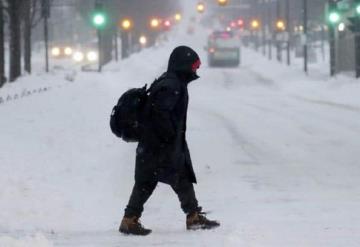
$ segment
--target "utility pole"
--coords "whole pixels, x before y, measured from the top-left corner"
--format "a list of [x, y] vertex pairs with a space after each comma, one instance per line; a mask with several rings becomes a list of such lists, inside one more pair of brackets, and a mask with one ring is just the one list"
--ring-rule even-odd
[[286, 24], [287, 40], [287, 65], [289, 66], [291, 62], [290, 59], [290, 45], [291, 33], [290, 16], [290, 0], [285, 0], [286, 2]]
[[334, 76], [336, 72], [336, 26], [340, 19], [340, 16], [337, 9], [337, 4], [336, 0], [328, 0], [328, 18], [329, 38], [330, 58], [330, 76]]
[[[282, 55], [281, 46], [281, 42], [279, 32], [276, 32], [276, 41], [277, 55], [277, 59], [280, 63], [282, 60]], [[280, 0], [276, 0], [276, 17], [277, 15], [276, 19], [279, 20], [280, 18]]]
[[262, 31], [262, 50], [263, 56], [266, 56], [266, 29], [265, 22], [266, 16], [265, 12], [266, 8], [265, 4], [265, 0], [262, 0], [261, 5], [261, 15], [262, 15], [261, 19], [262, 27], [261, 25]]
[[354, 34], [355, 50], [355, 72], [356, 78], [360, 78], [360, 0], [355, 0], [354, 3], [354, 5], [355, 15], [351, 17], [348, 17], [348, 19], [350, 23], [348, 27], [353, 33]]
[[272, 60], [272, 42], [273, 36], [272, 19], [272, 5], [270, 1], [271, 0], [266, 0], [267, 4], [268, 14], [268, 36], [269, 34], [268, 46], [269, 52], [268, 50], [269, 60]]
[[355, 35], [355, 61], [356, 65], [355, 68], [356, 74], [356, 78], [360, 78], [360, 35], [359, 31], [360, 27], [358, 25], [358, 30]]
[[321, 28], [321, 48], [322, 60], [325, 61], [325, 27], [322, 23]]
[[114, 34], [114, 42], [115, 56], [115, 60], [117, 63], [119, 59], [118, 58], [118, 31], [117, 27], [115, 27]]
[[348, 27], [352, 32], [354, 34], [355, 52], [355, 72], [356, 78], [360, 78], [360, 0], [354, 3], [356, 3], [355, 8], [356, 6], [356, 12], [355, 16], [349, 17], [348, 18], [348, 19], [350, 23]]
[[303, 52], [304, 54], [304, 71], [307, 75], [308, 71], [308, 47], [307, 43], [308, 43], [307, 37], [308, 31], [308, 19], [307, 0], [303, 0], [303, 18], [304, 42]]
[[98, 67], [98, 72], [101, 72], [102, 70], [102, 68], [104, 57], [102, 43], [102, 33], [100, 29], [98, 27], [97, 31], [98, 43], [98, 60], [99, 58]]

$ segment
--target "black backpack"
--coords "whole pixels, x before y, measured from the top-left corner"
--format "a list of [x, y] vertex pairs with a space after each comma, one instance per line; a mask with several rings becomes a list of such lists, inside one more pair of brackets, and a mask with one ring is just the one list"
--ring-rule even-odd
[[154, 80], [149, 89], [147, 89], [147, 84], [141, 88], [136, 88], [130, 89], [123, 94], [119, 99], [117, 104], [113, 107], [110, 118], [110, 127], [113, 133], [118, 137], [122, 139], [127, 142], [138, 142], [141, 137], [143, 126], [144, 121], [146, 117], [146, 104], [148, 100], [149, 95], [154, 91], [153, 88], [165, 78], [166, 73], [165, 73], [157, 79]]
[[117, 104], [113, 107], [112, 112], [110, 118], [110, 127], [113, 133], [118, 137], [122, 139], [127, 142], [138, 142], [141, 136], [142, 125], [145, 106], [147, 99], [148, 95], [147, 84], [143, 88], [136, 88], [130, 89], [123, 94], [119, 99]]

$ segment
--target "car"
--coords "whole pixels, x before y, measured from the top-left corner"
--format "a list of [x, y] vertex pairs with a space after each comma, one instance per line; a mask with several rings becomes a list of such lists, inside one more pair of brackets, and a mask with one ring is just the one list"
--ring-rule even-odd
[[73, 55], [72, 57], [74, 62], [81, 64], [94, 64], [98, 62], [99, 58], [97, 43], [97, 41], [95, 42], [92, 41], [85, 44], [78, 44], [76, 48], [74, 50]]
[[50, 53], [53, 58], [60, 59], [64, 58], [71, 57], [73, 53], [73, 49], [70, 45], [66, 44], [59, 43], [55, 43], [51, 45], [51, 48]]
[[238, 37], [234, 33], [230, 31], [214, 31], [209, 35], [208, 39], [208, 43], [206, 48], [208, 57], [208, 63], [210, 67], [219, 66], [226, 66], [237, 67], [240, 63], [240, 41]]

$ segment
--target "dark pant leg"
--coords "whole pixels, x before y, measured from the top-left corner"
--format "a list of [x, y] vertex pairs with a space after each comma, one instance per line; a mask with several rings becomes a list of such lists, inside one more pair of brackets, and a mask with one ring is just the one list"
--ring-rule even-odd
[[143, 207], [145, 203], [151, 195], [155, 188], [157, 184], [157, 181], [153, 181], [149, 182], [141, 182], [143, 183], [136, 182], [133, 188], [132, 193], [130, 197], [129, 202], [125, 210], [125, 217], [141, 217], [144, 208]]
[[194, 189], [193, 185], [188, 179], [184, 178], [179, 181], [175, 184], [171, 185], [172, 189], [174, 190], [178, 197], [181, 204], [181, 207], [183, 211], [187, 214], [194, 212], [199, 210], [198, 203], [197, 199], [196, 198]]

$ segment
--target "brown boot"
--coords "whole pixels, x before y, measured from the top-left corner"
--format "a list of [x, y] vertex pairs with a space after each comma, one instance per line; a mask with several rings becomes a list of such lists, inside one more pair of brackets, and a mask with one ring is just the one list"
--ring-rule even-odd
[[214, 221], [207, 219], [204, 215], [204, 213], [199, 212], [195, 212], [187, 215], [186, 224], [187, 230], [209, 229], [211, 229], [220, 226], [220, 223], [216, 221]]
[[133, 217], [124, 217], [121, 222], [119, 229], [120, 232], [125, 234], [140, 235], [147, 235], [151, 233], [151, 230], [149, 229], [144, 228], [139, 221], [139, 218], [135, 216]]

